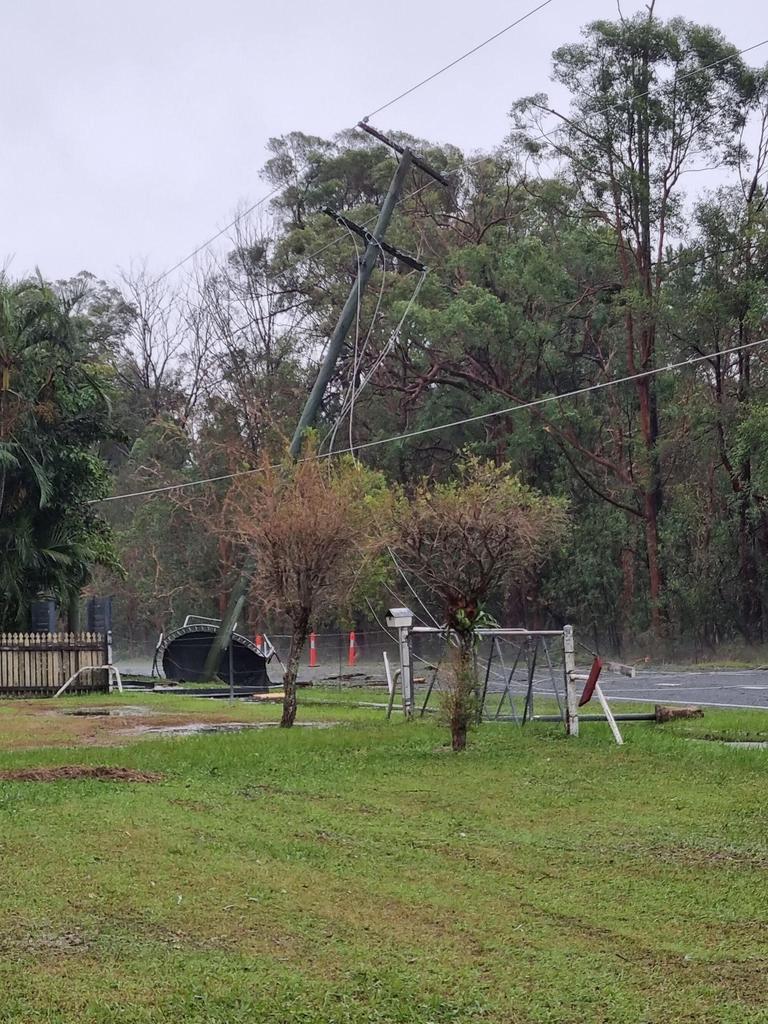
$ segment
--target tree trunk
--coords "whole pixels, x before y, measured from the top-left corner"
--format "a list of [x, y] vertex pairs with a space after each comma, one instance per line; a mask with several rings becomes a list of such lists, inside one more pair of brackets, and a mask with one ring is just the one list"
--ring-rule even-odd
[[664, 632], [664, 619], [662, 606], [663, 588], [663, 579], [659, 552], [658, 511], [655, 496], [652, 490], [648, 490], [644, 496], [644, 511], [646, 544], [649, 578], [651, 628], [656, 637], [661, 637]]
[[[639, 108], [637, 132], [638, 170], [636, 189], [637, 193], [637, 219], [639, 227], [639, 245], [637, 264], [647, 304], [647, 319], [640, 332], [639, 361], [643, 370], [655, 369], [656, 341], [656, 320], [662, 280], [654, 273], [652, 233], [652, 172], [651, 135], [648, 93], [651, 81], [651, 57], [647, 41], [642, 54], [642, 72], [640, 80], [641, 103]], [[659, 518], [662, 507], [662, 479], [658, 448], [659, 422], [655, 380], [645, 376], [636, 382], [639, 403], [640, 421], [647, 463], [643, 503], [643, 510], [649, 578], [651, 629], [656, 638], [664, 633], [663, 583], [659, 539]], [[658, 214], [658, 255], [663, 252], [666, 197]], [[653, 20], [653, 3], [649, 7], [649, 27]], [[630, 368], [634, 371], [635, 355], [633, 351]]]
[[760, 568], [765, 562], [765, 521], [751, 495], [743, 490], [738, 495], [739, 626], [747, 643], [752, 644], [764, 642], [765, 607]]
[[70, 633], [79, 633], [81, 626], [80, 601], [80, 594], [79, 591], [69, 594], [67, 612], [67, 626]]
[[[231, 543], [224, 537], [220, 537], [218, 544], [218, 554], [220, 577], [222, 581], [226, 581], [230, 578], [231, 562]], [[219, 587], [217, 598], [218, 612], [220, 620], [225, 617], [230, 598], [230, 588], [225, 585]]]
[[467, 727], [466, 723], [461, 723], [457, 722], [452, 724], [451, 730], [452, 736], [452, 748], [453, 752], [460, 752], [466, 750], [467, 740]]
[[309, 630], [309, 609], [303, 608], [293, 625], [290, 649], [283, 678], [284, 695], [282, 715], [280, 725], [287, 728], [291, 727], [294, 723], [297, 711], [296, 683], [301, 655], [305, 646]]
[[618, 618], [620, 645], [620, 653], [632, 648], [632, 639], [631, 630], [635, 598], [635, 558], [634, 551], [629, 545], [625, 545], [621, 552], [622, 588], [621, 606]]
[[659, 426], [655, 398], [650, 380], [645, 377], [637, 382], [640, 411], [640, 421], [647, 461], [645, 486], [643, 496], [643, 512], [649, 579], [651, 627], [655, 637], [661, 637], [665, 631], [665, 620], [663, 604], [664, 579], [660, 555], [659, 532], [659, 518], [662, 502], [661, 470], [658, 453]]
[[466, 749], [468, 729], [474, 713], [474, 704], [476, 681], [473, 665], [474, 633], [461, 631], [458, 634], [458, 645], [454, 657], [453, 685], [447, 697], [447, 709], [452, 741], [452, 750], [457, 753]]

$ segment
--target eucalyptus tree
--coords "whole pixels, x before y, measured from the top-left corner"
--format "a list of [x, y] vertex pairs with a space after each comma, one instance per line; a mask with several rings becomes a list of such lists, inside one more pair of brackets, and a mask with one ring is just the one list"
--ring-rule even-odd
[[[610, 368], [637, 375], [657, 367], [663, 336], [664, 256], [668, 241], [685, 228], [683, 176], [692, 171], [733, 162], [756, 87], [755, 77], [719, 31], [678, 18], [663, 22], [655, 16], [653, 2], [646, 13], [626, 20], [594, 22], [583, 31], [583, 42], [554, 51], [554, 79], [569, 91], [571, 103], [567, 113], [552, 107], [543, 94], [523, 99], [513, 106], [515, 133], [540, 160], [556, 160], [578, 192], [578, 213], [584, 223], [604, 226], [613, 236], [620, 289], [614, 300], [621, 320], [610, 341]], [[574, 454], [604, 471], [605, 462], [643, 524], [652, 620], [656, 633], [664, 630], [664, 568], [660, 542], [660, 519], [664, 505], [661, 441], [664, 429], [656, 379], [641, 375], [634, 382], [635, 400], [632, 421], [617, 441], [611, 460], [583, 445]]]

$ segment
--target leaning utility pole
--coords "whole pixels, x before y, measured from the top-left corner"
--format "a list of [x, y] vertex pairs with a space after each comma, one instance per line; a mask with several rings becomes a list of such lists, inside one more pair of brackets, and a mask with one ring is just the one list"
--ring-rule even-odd
[[405, 151], [393, 177], [379, 214], [377, 222], [360, 264], [357, 278], [348, 296], [328, 345], [325, 356], [294, 433], [290, 447], [290, 453], [295, 459], [299, 456], [305, 432], [313, 425], [324, 396], [327, 385], [332, 377], [347, 334], [355, 318], [358, 303], [375, 267], [381, 252], [380, 244], [384, 237], [405, 178], [411, 166], [411, 153]]
[[[385, 243], [384, 238], [406, 176], [413, 163], [445, 186], [448, 182], [409, 151], [390, 140], [365, 124], [360, 122], [359, 127], [397, 151], [401, 157], [383, 203], [373, 232], [369, 233], [335, 214], [330, 214], [367, 239], [367, 244], [357, 275], [330, 339], [324, 358], [295, 430], [289, 449], [292, 458], [298, 458], [306, 431], [313, 426], [324, 397], [326, 388], [333, 375], [347, 334], [356, 316], [358, 303], [374, 269], [383, 248], [412, 265], [416, 262]], [[222, 652], [227, 649], [245, 600], [253, 565], [246, 563], [232, 590], [228, 606], [205, 661], [205, 678], [211, 678], [215, 675]]]

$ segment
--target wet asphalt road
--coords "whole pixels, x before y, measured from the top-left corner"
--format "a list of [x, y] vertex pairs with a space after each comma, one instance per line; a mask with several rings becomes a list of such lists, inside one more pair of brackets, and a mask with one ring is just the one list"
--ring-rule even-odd
[[701, 672], [663, 672], [641, 671], [633, 678], [610, 676], [601, 681], [604, 693], [614, 701], [645, 700], [668, 704], [691, 704], [718, 707], [734, 707], [758, 709], [768, 709], [768, 670], [728, 670]]
[[[639, 670], [634, 678], [603, 671], [600, 681], [604, 692], [612, 701], [647, 701], [652, 703], [705, 705], [715, 707], [735, 707], [755, 709], [768, 709], [768, 669], [750, 670], [682, 671]], [[362, 662], [352, 671], [382, 681], [384, 677], [381, 661]], [[117, 661], [122, 670], [150, 672], [151, 660], [142, 659], [132, 663]], [[545, 696], [552, 693], [549, 676], [537, 672], [535, 694]], [[491, 693], [503, 690], [505, 676], [495, 670], [488, 686]], [[303, 669], [299, 677], [319, 681], [324, 676], [329, 684], [334, 681], [322, 671]], [[524, 694], [525, 682], [517, 676], [511, 691], [517, 696]], [[280, 677], [279, 665], [273, 663], [269, 670], [274, 682], [278, 682]], [[556, 669], [557, 687], [562, 690], [561, 669]]]
[[[654, 703], [759, 709], [768, 709], [768, 670], [751, 670], [687, 671], [667, 672], [646, 670], [638, 672], [634, 678], [604, 672], [600, 679], [601, 688], [611, 702], [632, 702], [645, 701]], [[551, 683], [546, 677], [537, 677], [534, 694], [544, 696], [551, 692]], [[503, 682], [498, 678], [488, 687], [492, 691], [503, 690]], [[514, 684], [511, 691], [516, 695], [522, 695], [524, 688], [522, 681]]]

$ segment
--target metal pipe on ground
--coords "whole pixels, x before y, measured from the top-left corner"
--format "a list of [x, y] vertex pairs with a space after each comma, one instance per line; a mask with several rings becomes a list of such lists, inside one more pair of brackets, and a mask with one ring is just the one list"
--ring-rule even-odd
[[[624, 714], [617, 714], [613, 716], [616, 721], [657, 721], [657, 717], [655, 713], [626, 713]], [[579, 714], [579, 722], [608, 722], [607, 716], [596, 714]], [[562, 723], [562, 715], [535, 715], [532, 720], [538, 722], [555, 722]]]

